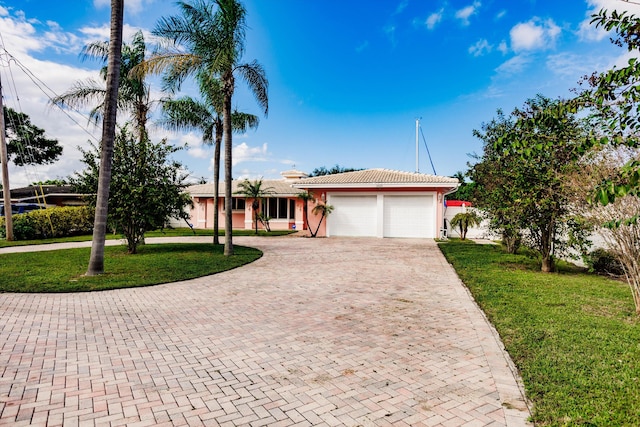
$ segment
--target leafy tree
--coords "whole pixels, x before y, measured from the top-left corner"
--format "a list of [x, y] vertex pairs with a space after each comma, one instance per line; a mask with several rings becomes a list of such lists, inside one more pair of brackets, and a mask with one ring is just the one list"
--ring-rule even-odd
[[[139, 140], [143, 140], [147, 132], [146, 127], [150, 106], [150, 88], [143, 78], [131, 74], [131, 70], [145, 59], [146, 51], [146, 45], [142, 32], [138, 31], [134, 36], [130, 44], [124, 43], [121, 49], [122, 56], [119, 74], [119, 85], [117, 98], [118, 108], [129, 113], [135, 124]], [[108, 67], [109, 41], [94, 42], [84, 46], [80, 55], [82, 60], [91, 59], [101, 61], [105, 65], [100, 69], [100, 74], [105, 83], [101, 83], [91, 79], [76, 82], [71, 89], [63, 94], [52, 99], [51, 103], [64, 107], [82, 108], [88, 106], [92, 106], [89, 119], [97, 125], [104, 115], [105, 109], [105, 98]]]
[[362, 169], [352, 168], [346, 167], [342, 167], [337, 164], [328, 170], [325, 166], [323, 166], [314, 169], [308, 177], [322, 176], [341, 173], [364, 170]]
[[[116, 230], [122, 232], [127, 241], [129, 253], [136, 253], [138, 244], [142, 242], [146, 231], [162, 228], [170, 217], [187, 219], [184, 207], [191, 203], [190, 195], [183, 191], [185, 186], [181, 163], [169, 161], [169, 156], [180, 149], [171, 146], [164, 140], [154, 145], [148, 138], [138, 141], [126, 124], [117, 134], [116, 139], [109, 202], [109, 221]], [[72, 180], [77, 190], [89, 194], [95, 194], [97, 187], [98, 177], [99, 151], [94, 147], [94, 151], [83, 151], [83, 162], [88, 166], [85, 170], [77, 174]], [[95, 197], [91, 197], [89, 201], [91, 205], [96, 203]]]
[[470, 201], [470, 202], [474, 200], [477, 184], [474, 182], [468, 182], [466, 178], [467, 178], [468, 174], [461, 171], [457, 171], [452, 177], [458, 179], [460, 185], [457, 190], [453, 193], [446, 195], [445, 198], [447, 200], [455, 200]]
[[258, 234], [258, 224], [260, 212], [260, 206], [265, 197], [267, 197], [272, 194], [274, 190], [273, 187], [265, 187], [262, 179], [251, 181], [245, 179], [237, 185], [239, 189], [235, 194], [240, 194], [252, 200], [252, 206], [253, 218], [255, 226], [255, 234]]
[[[214, 233], [213, 244], [219, 244], [219, 214], [218, 210], [220, 170], [220, 158], [223, 133], [222, 107], [223, 101], [223, 95], [220, 81], [204, 73], [199, 73], [197, 77], [203, 99], [197, 100], [187, 96], [176, 99], [163, 100], [162, 107], [164, 118], [160, 123], [171, 129], [178, 130], [194, 130], [202, 132], [204, 143], [208, 145], [214, 144], [214, 212], [213, 225]], [[249, 128], [257, 128], [260, 119], [255, 115], [233, 111], [232, 116], [232, 127], [235, 132], [244, 132]]]
[[32, 124], [28, 115], [18, 112], [8, 107], [3, 107], [8, 160], [13, 162], [16, 166], [22, 166], [28, 164], [49, 164], [55, 162], [62, 153], [63, 149], [59, 144], [57, 140], [46, 138], [44, 130]]
[[120, 75], [123, 25], [124, 0], [111, 0], [110, 42], [108, 56], [106, 91], [101, 144], [94, 226], [90, 258], [86, 276], [101, 275], [104, 271], [104, 252], [108, 211], [109, 191], [111, 179], [116, 122], [117, 118], [119, 79]]
[[458, 227], [460, 231], [461, 240], [465, 240], [469, 227], [479, 226], [481, 220], [480, 216], [476, 212], [472, 210], [468, 210], [467, 212], [462, 212], [457, 214], [452, 218], [451, 223], [452, 228]]
[[[580, 167], [568, 182], [575, 196], [572, 204], [601, 237], [606, 249], [605, 253], [612, 253], [619, 264], [631, 289], [636, 309], [636, 313], [640, 315], [640, 223], [631, 219], [640, 212], [640, 197], [630, 195], [619, 197], [603, 206], [599, 203], [588, 203], [588, 197], [593, 194], [593, 190], [599, 183], [609, 180], [618, 175], [619, 169], [631, 159], [640, 159], [640, 150], [623, 147], [602, 146], [590, 151], [580, 163]], [[591, 254], [585, 254], [587, 261]]]
[[312, 210], [313, 215], [321, 215], [321, 217], [316, 228], [315, 232], [311, 232], [311, 237], [316, 237], [320, 227], [325, 217], [329, 216], [333, 211], [334, 207], [325, 203], [320, 203], [315, 206]]
[[164, 78], [167, 87], [178, 88], [185, 78], [203, 73], [220, 79], [223, 96], [222, 110], [225, 153], [225, 246], [224, 253], [228, 256], [233, 254], [232, 230], [232, 101], [236, 86], [236, 76], [245, 81], [256, 100], [266, 115], [268, 111], [268, 81], [263, 67], [255, 60], [249, 63], [241, 62], [245, 47], [246, 19], [246, 10], [238, 0], [216, 0], [210, 2], [204, 0], [178, 1], [182, 15], [161, 18], [152, 32], [164, 41], [164, 48], [140, 65], [141, 72], [159, 73], [165, 71]]
[[51, 185], [59, 186], [63, 186], [68, 184], [67, 180], [58, 178], [59, 179], [50, 179], [43, 181], [33, 182], [35, 183], [30, 184], [30, 186]]
[[[568, 173], [577, 167], [577, 163], [583, 153], [583, 143], [585, 132], [583, 125], [568, 109], [562, 108], [563, 103], [539, 95], [526, 102], [523, 108], [514, 110], [509, 119], [503, 117], [494, 123], [495, 128], [483, 136], [493, 142], [492, 156], [489, 167], [495, 168], [492, 176], [506, 184], [512, 193], [506, 196], [503, 190], [498, 190], [500, 197], [504, 196], [514, 205], [500, 221], [514, 224], [514, 228], [526, 228], [530, 245], [539, 252], [542, 260], [541, 270], [545, 272], [555, 271], [555, 254], [566, 243], [562, 238], [569, 226], [573, 225], [568, 204], [568, 195], [564, 185], [564, 179]], [[486, 164], [483, 172], [487, 173]]]
[[522, 235], [524, 208], [519, 192], [521, 187], [517, 186], [518, 177], [523, 176], [525, 172], [524, 165], [515, 154], [497, 151], [495, 147], [500, 137], [508, 133], [514, 128], [515, 121], [513, 117], [505, 116], [502, 110], [497, 110], [497, 117], [492, 119], [489, 123], [482, 123], [482, 130], [474, 130], [472, 134], [483, 141], [483, 154], [476, 158], [477, 162], [471, 166], [468, 174], [475, 183], [473, 194], [471, 198], [475, 205], [486, 213], [489, 219], [489, 229], [501, 235], [503, 243], [509, 253], [515, 253], [519, 247]]

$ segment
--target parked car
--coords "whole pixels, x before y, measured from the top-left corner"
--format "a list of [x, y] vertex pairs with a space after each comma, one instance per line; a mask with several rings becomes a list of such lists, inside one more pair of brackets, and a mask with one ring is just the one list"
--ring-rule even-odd
[[[33, 210], [41, 209], [45, 209], [47, 207], [44, 205], [33, 203], [15, 203], [11, 205], [12, 210], [12, 214], [19, 214], [29, 212]], [[4, 205], [0, 203], [0, 216], [4, 216]]]

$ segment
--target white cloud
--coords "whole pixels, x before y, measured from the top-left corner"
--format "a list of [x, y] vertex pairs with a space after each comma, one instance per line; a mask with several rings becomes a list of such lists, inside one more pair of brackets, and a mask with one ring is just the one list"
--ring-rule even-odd
[[498, 46], [498, 50], [504, 55], [508, 53], [509, 49], [506, 41], [504, 40], [500, 42], [500, 43]]
[[433, 13], [426, 19], [425, 23], [426, 27], [430, 30], [434, 29], [437, 24], [441, 22], [443, 17], [444, 12], [443, 8], [438, 11]]
[[47, 137], [57, 139], [63, 148], [63, 153], [59, 160], [51, 165], [16, 167], [10, 164], [10, 186], [14, 188], [28, 185], [34, 181], [66, 177], [83, 167], [78, 147], [88, 148], [87, 139], [98, 140], [99, 134], [94, 127], [87, 125], [87, 118], [73, 112], [64, 113], [57, 108], [49, 106], [49, 97], [62, 93], [70, 88], [75, 81], [89, 78], [100, 79], [97, 70], [91, 70], [65, 65], [48, 60], [34, 58], [34, 54], [40, 54], [46, 50], [53, 52], [73, 52], [74, 47], [80, 44], [80, 37], [64, 31], [60, 26], [52, 22], [43, 24], [36, 20], [28, 20], [21, 11], [2, 9], [0, 13], [0, 27], [2, 31], [3, 41], [8, 51], [16, 60], [9, 63], [10, 68], [1, 67], [4, 90], [5, 105], [28, 115], [33, 124], [45, 130]]
[[468, 49], [469, 53], [476, 57], [484, 55], [491, 52], [494, 47], [485, 39], [480, 39], [473, 45]]
[[502, 10], [496, 15], [495, 20], [499, 20], [503, 18], [507, 14], [507, 10]]
[[546, 49], [554, 46], [555, 42], [561, 31], [560, 26], [559, 28], [551, 18], [543, 22], [536, 18], [526, 22], [517, 24], [510, 30], [511, 48], [516, 52], [541, 49]]
[[526, 55], [517, 55], [501, 64], [496, 70], [497, 74], [507, 75], [511, 75], [520, 73], [532, 60]]
[[[154, 0], [127, 0], [125, 3], [125, 13], [137, 14], [141, 12], [146, 8], [150, 7]], [[94, 0], [94, 7], [99, 8], [110, 7], [111, 1], [109, 0]]]
[[369, 42], [365, 40], [365, 41], [360, 44], [361, 45], [356, 46], [355, 51], [358, 53], [360, 53], [367, 49], [369, 46]]
[[405, 10], [408, 5], [409, 1], [407, 0], [402, 0], [398, 5], [396, 8], [395, 12], [392, 14], [395, 15], [402, 13]]
[[267, 161], [268, 159], [267, 143], [262, 144], [262, 146], [255, 147], [251, 147], [245, 142], [243, 142], [233, 148], [232, 161], [233, 165], [248, 161]]
[[459, 10], [455, 13], [455, 17], [461, 21], [462, 25], [466, 26], [470, 24], [469, 19], [472, 16], [478, 13], [478, 10], [482, 3], [478, 1], [474, 1], [472, 5], [467, 6]]
[[387, 36], [392, 45], [394, 46], [396, 45], [395, 32], [396, 28], [395, 25], [388, 25], [383, 28], [383, 31]]

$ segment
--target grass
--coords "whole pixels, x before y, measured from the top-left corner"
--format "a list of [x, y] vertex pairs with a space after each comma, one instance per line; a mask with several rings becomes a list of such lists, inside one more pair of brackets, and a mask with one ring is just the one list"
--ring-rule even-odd
[[127, 255], [125, 246], [111, 246], [105, 248], [105, 274], [91, 277], [84, 276], [90, 255], [90, 248], [82, 248], [52, 251], [5, 254], [0, 255], [1, 274], [0, 275], [0, 292], [74, 292], [93, 291], [152, 285], [190, 279], [229, 270], [254, 261], [262, 256], [262, 252], [257, 249], [234, 245], [234, 256], [228, 257], [223, 256], [223, 246], [210, 244], [180, 243], [181, 244], [141, 245], [137, 255]]
[[[55, 243], [90, 241], [92, 240], [92, 235], [83, 235], [79, 236], [34, 240], [26, 240], [8, 241], [4, 239], [0, 239], [0, 247], [19, 246]], [[177, 237], [200, 236], [213, 236], [213, 230], [209, 229], [172, 228], [170, 229], [158, 230], [145, 233], [145, 237]], [[258, 236], [280, 236], [290, 234], [296, 232], [291, 230], [278, 230], [267, 232], [264, 230], [259, 230]], [[254, 236], [256, 231], [250, 230], [233, 230], [233, 236]], [[119, 234], [107, 234], [105, 239], [112, 240], [123, 239], [123, 236]], [[224, 230], [220, 230], [219, 236], [224, 236]]]
[[497, 246], [478, 245], [452, 240], [439, 246], [498, 331], [508, 351], [521, 373], [528, 397], [534, 404], [533, 421], [539, 426], [640, 426], [640, 318], [636, 316], [632, 298], [628, 285], [623, 282], [585, 273], [566, 264], [560, 264], [559, 273], [546, 274], [539, 272], [539, 262], [528, 255], [508, 255]]

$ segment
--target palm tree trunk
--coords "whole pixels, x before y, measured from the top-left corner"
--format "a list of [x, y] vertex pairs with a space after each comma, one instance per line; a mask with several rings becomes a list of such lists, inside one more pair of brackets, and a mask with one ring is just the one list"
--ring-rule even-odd
[[223, 130], [221, 126], [216, 126], [215, 134], [214, 163], [214, 207], [213, 230], [213, 243], [216, 245], [220, 244], [219, 239], [219, 191], [220, 169], [221, 146], [223, 137]]
[[232, 134], [232, 123], [231, 119], [232, 105], [232, 97], [234, 90], [234, 80], [231, 69], [223, 77], [223, 91], [224, 95], [223, 116], [223, 129], [225, 145], [225, 240], [224, 255], [228, 256], [233, 255], [232, 228]]
[[124, 0], [111, 0], [111, 29], [107, 73], [107, 90], [105, 102], [105, 111], [103, 123], [99, 177], [91, 253], [86, 276], [92, 276], [104, 273], [104, 252], [108, 207], [109, 190], [113, 157], [117, 108], [117, 101], [121, 60]]
[[323, 212], [318, 224], [315, 231], [315, 232], [310, 236], [315, 238], [316, 237], [322, 222], [325, 216], [324, 212]]

